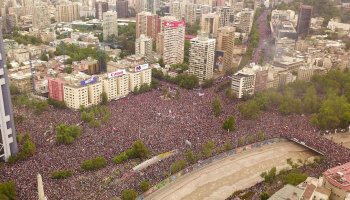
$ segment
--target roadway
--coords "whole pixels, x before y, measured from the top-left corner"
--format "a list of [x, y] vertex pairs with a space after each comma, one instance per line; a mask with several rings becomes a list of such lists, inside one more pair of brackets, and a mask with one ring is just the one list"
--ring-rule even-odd
[[145, 198], [147, 200], [159, 200], [163, 199], [172, 200], [188, 199], [195, 200], [209, 200], [224, 199], [230, 196], [235, 191], [250, 187], [263, 180], [260, 176], [261, 173], [275, 167], [279, 169], [287, 167], [286, 159], [291, 158], [295, 161], [298, 159], [310, 159], [317, 154], [301, 146], [291, 142], [281, 142], [264, 146], [258, 149], [253, 149], [242, 153], [236, 154], [210, 164], [198, 170], [183, 176]]

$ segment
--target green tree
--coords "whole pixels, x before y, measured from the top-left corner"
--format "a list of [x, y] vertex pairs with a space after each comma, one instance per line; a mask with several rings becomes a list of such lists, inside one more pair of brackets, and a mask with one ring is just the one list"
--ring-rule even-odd
[[40, 60], [44, 61], [48, 61], [49, 59], [49, 58], [46, 53], [43, 53], [42, 55], [41, 53]]
[[244, 118], [249, 119], [254, 119], [258, 117], [261, 111], [259, 106], [255, 100], [248, 100], [248, 101], [243, 103], [238, 106], [238, 108], [240, 112], [243, 116]]
[[148, 191], [150, 187], [150, 184], [148, 180], [143, 180], [140, 184], [141, 191], [144, 192]]
[[230, 132], [230, 131], [234, 131], [235, 127], [235, 120], [234, 116], [230, 116], [228, 120], [226, 120], [223, 124], [223, 129], [224, 129]]
[[12, 181], [7, 181], [9, 182], [4, 182], [0, 183], [0, 199], [9, 200], [13, 200], [17, 199], [16, 196], [16, 186], [14, 182]]
[[202, 84], [202, 88], [208, 88], [212, 86], [213, 86], [214, 82], [214, 79], [207, 79], [205, 80], [204, 80]]
[[106, 92], [102, 92], [101, 95], [101, 105], [107, 105], [108, 104], [108, 100], [107, 93]]
[[347, 101], [347, 99], [343, 96], [330, 96], [323, 102], [320, 109], [318, 114], [315, 114], [312, 118], [312, 123], [322, 129], [335, 129], [339, 127], [344, 128], [345, 128], [349, 125], [350, 121], [350, 105]]
[[196, 22], [191, 25], [192, 24], [186, 23], [186, 34], [189, 35], [197, 35], [197, 32], [201, 29], [200, 25], [200, 21], [198, 19]]
[[267, 192], [264, 192], [260, 194], [260, 200], [268, 200], [270, 196], [269, 195]]
[[224, 147], [226, 151], [232, 150], [233, 148], [232, 144], [230, 142], [226, 141], [224, 144]]
[[160, 58], [158, 62], [161, 67], [164, 68], [165, 66], [165, 64], [163, 58]]
[[220, 114], [222, 110], [222, 107], [221, 102], [219, 98], [220, 97], [217, 97], [213, 100], [212, 105], [212, 111], [213, 109], [214, 116], [218, 117]]
[[141, 140], [136, 140], [138, 141], [135, 141], [132, 147], [132, 149], [134, 153], [134, 157], [137, 158], [144, 159], [148, 157], [150, 153], [150, 150], [148, 148]]
[[192, 89], [199, 86], [199, 82], [198, 77], [197, 77], [193, 75], [185, 74], [181, 74], [176, 77], [175, 82], [181, 87], [188, 89]]
[[[69, 74], [71, 74], [73, 72], [73, 68], [69, 66], [68, 66], [64, 68], [63, 72]], [[71, 63], [70, 62], [70, 64], [71, 64]]]
[[304, 109], [303, 110], [308, 113], [313, 113], [317, 112], [319, 108], [319, 104], [317, 95], [316, 90], [313, 86], [310, 86], [307, 90], [305, 95], [303, 99], [303, 105]]
[[164, 78], [164, 74], [163, 73], [160, 69], [152, 68], [152, 77], [158, 79], [158, 80], [162, 80]]
[[61, 101], [59, 101], [49, 98], [47, 101], [48, 104], [54, 106], [55, 108], [64, 109], [68, 107], [66, 105], [65, 102]]
[[56, 127], [56, 140], [58, 144], [69, 144], [73, 143], [76, 138], [81, 135], [81, 130], [78, 126], [74, 125], [71, 125], [61, 124]]
[[202, 145], [202, 153], [205, 158], [208, 158], [212, 156], [214, 148], [215, 148], [215, 143], [212, 141], [208, 141], [208, 142]]
[[274, 168], [270, 168], [272, 169], [266, 172], [264, 172], [260, 175], [263, 179], [264, 177], [265, 182], [269, 183], [270, 185], [275, 179], [277, 174], [276, 173], [277, 169], [276, 171], [276, 167], [272, 167]]
[[127, 156], [126, 152], [124, 152], [120, 153], [117, 157], [116, 155], [113, 159], [113, 162], [116, 164], [120, 164], [128, 159], [128, 154]]
[[170, 167], [171, 174], [174, 174], [180, 171], [186, 167], [186, 162], [183, 160], [178, 160], [174, 162], [173, 162]]
[[101, 156], [97, 157], [92, 159], [86, 160], [81, 164], [81, 169], [85, 171], [90, 171], [97, 170], [103, 168], [107, 165], [107, 162], [105, 158]]
[[24, 160], [33, 155], [36, 151], [36, 146], [35, 144], [28, 133], [24, 133], [26, 134], [21, 134], [17, 135], [18, 141], [19, 143], [22, 147], [16, 155], [12, 155], [10, 156], [8, 161], [12, 164], [18, 161], [20, 161]]
[[295, 186], [305, 181], [307, 177], [307, 175], [302, 173], [297, 170], [295, 170], [287, 174], [284, 178], [284, 183], [286, 184], [290, 184]]
[[196, 161], [195, 157], [192, 151], [193, 150], [188, 149], [188, 151], [187, 149], [185, 153], [186, 161], [190, 164], [194, 164]]
[[71, 170], [57, 170], [59, 171], [55, 171], [51, 174], [51, 178], [54, 179], [65, 179], [72, 176], [73, 174]]
[[7, 60], [6, 65], [7, 69], [12, 69], [13, 68], [12, 64], [8, 61]]
[[122, 191], [121, 196], [122, 200], [135, 200], [137, 198], [138, 194], [134, 189], [126, 189]]

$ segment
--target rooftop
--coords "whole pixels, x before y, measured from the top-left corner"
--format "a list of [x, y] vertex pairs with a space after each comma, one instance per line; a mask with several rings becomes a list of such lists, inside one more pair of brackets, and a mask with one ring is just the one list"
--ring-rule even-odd
[[331, 183], [333, 185], [341, 189], [346, 191], [350, 191], [350, 162], [346, 163], [346, 164], [329, 169], [323, 173], [323, 175], [327, 181]]
[[285, 186], [270, 197], [269, 200], [284, 200], [288, 199], [292, 200], [296, 200], [300, 199], [301, 195], [303, 194], [303, 190], [291, 185], [287, 184]]

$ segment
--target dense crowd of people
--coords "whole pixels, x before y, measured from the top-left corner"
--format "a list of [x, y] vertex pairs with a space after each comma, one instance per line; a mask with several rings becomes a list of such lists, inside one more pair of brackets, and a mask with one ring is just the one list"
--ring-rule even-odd
[[254, 51], [252, 59], [253, 62], [258, 63], [260, 62], [262, 58], [266, 57], [270, 54], [274, 52], [271, 51], [271, 47], [268, 43], [271, 39], [271, 31], [269, 27], [269, 23], [267, 20], [268, 12], [269, 14], [268, 10], [264, 10], [260, 16], [258, 18], [256, 24], [258, 25], [259, 37], [260, 37], [259, 42], [257, 46]]
[[[211, 140], [218, 146], [223, 146], [225, 142], [230, 142], [235, 149], [239, 144], [239, 139], [262, 132], [264, 133], [266, 138], [282, 137], [295, 138], [325, 153], [325, 164], [316, 169], [320, 171], [350, 160], [349, 150], [322, 137], [309, 122], [309, 116], [296, 115], [282, 116], [275, 111], [264, 112], [257, 120], [245, 120], [240, 115], [237, 108], [237, 100], [231, 100], [225, 97], [224, 91], [217, 93], [214, 87], [199, 91], [195, 90], [185, 90], [163, 83], [161, 89], [138, 95], [131, 95], [117, 101], [112, 101], [108, 105], [112, 113], [110, 120], [97, 128], [91, 128], [86, 124], [81, 123], [80, 112], [67, 109], [62, 110], [51, 108], [38, 116], [29, 110], [24, 108], [15, 108], [15, 115], [20, 114], [26, 119], [16, 127], [19, 134], [28, 132], [37, 146], [36, 154], [26, 160], [11, 165], [7, 164], [0, 168], [0, 182], [11, 180], [15, 181], [18, 193], [18, 199], [37, 199], [37, 186], [36, 177], [39, 172], [43, 178], [45, 194], [49, 199], [112, 199], [112, 197], [119, 196], [122, 190], [128, 188], [135, 188], [139, 190], [139, 183], [143, 180], [148, 180], [154, 185], [168, 176], [171, 163], [178, 159], [183, 158], [183, 153], [188, 146], [184, 141], [189, 140], [192, 149], [196, 154], [200, 151], [203, 144]], [[154, 156], [177, 148], [180, 153], [175, 155], [145, 169], [140, 173], [130, 173], [131, 168], [138, 164], [134, 160], [130, 160], [123, 164], [116, 165], [112, 163], [112, 158], [131, 146], [136, 139], [141, 139], [149, 148]], [[74, 124], [80, 124], [83, 129], [81, 136], [71, 145], [57, 145], [55, 139], [55, 128], [59, 123]], [[108, 161], [108, 166], [98, 171], [84, 172], [80, 169], [80, 165], [84, 160], [93, 158], [97, 156], [104, 156]], [[51, 179], [51, 172], [68, 168], [74, 172], [73, 176], [63, 180], [57, 180]], [[236, 130], [229, 133], [221, 128], [223, 123], [232, 114], [236, 119]], [[216, 118], [212, 112], [212, 100], [218, 95], [222, 101], [222, 113]], [[165, 91], [171, 94], [172, 98], [164, 98]], [[176, 97], [177, 90], [180, 95]]]

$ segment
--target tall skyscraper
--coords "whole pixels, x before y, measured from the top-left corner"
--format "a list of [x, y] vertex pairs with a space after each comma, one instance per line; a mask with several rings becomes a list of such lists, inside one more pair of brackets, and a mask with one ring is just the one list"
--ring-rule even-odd
[[166, 16], [161, 18], [161, 34], [158, 34], [157, 43], [157, 48], [158, 52], [162, 54], [163, 58], [165, 64], [170, 64], [168, 65], [183, 63], [184, 55], [185, 28], [186, 24], [185, 21], [181, 20], [181, 21], [177, 20], [174, 16]]
[[6, 62], [5, 59], [4, 47], [1, 30], [0, 33], [0, 86], [1, 84], [0, 91], [0, 131], [1, 135], [0, 140], [0, 159], [7, 161], [10, 156], [15, 154], [18, 152], [18, 148], [16, 138], [16, 134], [13, 115], [11, 98], [10, 94], [9, 85], [9, 81], [8, 77], [7, 70], [4, 66]]
[[[224, 52], [224, 65], [223, 67], [227, 69], [231, 68], [232, 66], [233, 53], [235, 36], [235, 28], [233, 27], [222, 27], [218, 29], [218, 32], [216, 40], [217, 41], [216, 46], [216, 50]], [[221, 70], [219, 66], [219, 71], [220, 71], [224, 70], [222, 68]]]
[[148, 64], [151, 60], [152, 52], [152, 40], [151, 38], [146, 36], [142, 34], [137, 40], [136, 38], [135, 45], [135, 54], [137, 55], [141, 55], [145, 57], [145, 60]]
[[136, 38], [139, 38], [141, 34], [143, 34], [151, 38], [152, 38], [153, 42], [157, 40], [157, 36], [160, 31], [160, 19], [158, 15], [157, 14], [153, 14], [149, 12], [140, 12], [142, 13], [138, 13], [136, 17]]
[[118, 21], [117, 13], [114, 11], [108, 11], [103, 13], [103, 39], [106, 40], [108, 39], [108, 36], [113, 36], [111, 35], [118, 36]]
[[181, 4], [183, 4], [178, 1], [173, 1], [175, 2], [171, 2], [170, 5], [170, 15], [175, 17], [179, 20], [183, 19], [182, 18], [182, 14], [183, 12]]
[[197, 8], [196, 10], [196, 6], [197, 5], [188, 3], [186, 4], [185, 5], [185, 9], [184, 18], [186, 22], [187, 23], [193, 25], [196, 21], [196, 14]]
[[205, 80], [213, 78], [214, 54], [215, 56], [215, 39], [209, 39], [206, 34], [202, 33], [195, 38], [191, 39], [190, 55], [189, 60], [189, 73], [194, 75], [198, 77], [199, 81], [202, 82]]
[[128, 1], [126, 0], [117, 0], [116, 3], [116, 9], [118, 16], [118, 18], [127, 18], [128, 16]]
[[310, 28], [311, 21], [313, 9], [313, 7], [308, 5], [301, 5], [298, 18], [297, 27], [297, 32], [299, 37], [304, 37], [308, 36]]
[[49, 27], [51, 23], [49, 16], [48, 9], [49, 8], [45, 5], [46, 6], [42, 5], [38, 6], [34, 6], [33, 8], [32, 21], [32, 25], [34, 29], [42, 29], [49, 28]]
[[95, 18], [102, 20], [103, 18], [103, 13], [108, 11], [108, 3], [106, 2], [99, 1], [101, 2], [96, 2], [95, 5]]
[[219, 26], [219, 15], [215, 13], [210, 13], [208, 14], [203, 14], [201, 20], [201, 31], [209, 34], [209, 37], [216, 37], [217, 30]]
[[57, 5], [56, 8], [56, 21], [59, 22], [71, 22], [79, 19], [80, 17], [79, 9], [79, 5], [75, 3], [66, 3], [68, 4]]

